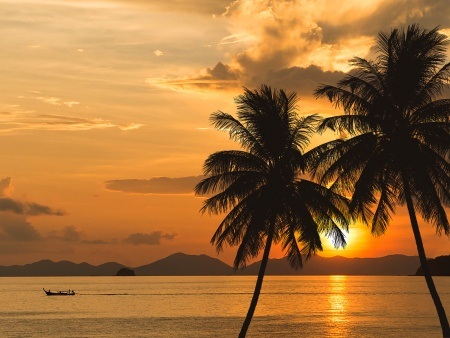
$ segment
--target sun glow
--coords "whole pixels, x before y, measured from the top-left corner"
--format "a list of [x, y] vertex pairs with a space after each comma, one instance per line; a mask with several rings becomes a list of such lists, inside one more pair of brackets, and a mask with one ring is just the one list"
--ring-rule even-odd
[[343, 231], [345, 237], [346, 243], [345, 248], [336, 248], [332, 237], [328, 237], [324, 236], [322, 238], [323, 252], [319, 253], [319, 255], [328, 256], [333, 256], [340, 255], [347, 256], [351, 252], [362, 250], [366, 244], [369, 236], [371, 237], [370, 231], [362, 224], [358, 223], [354, 223], [349, 226], [349, 232]]

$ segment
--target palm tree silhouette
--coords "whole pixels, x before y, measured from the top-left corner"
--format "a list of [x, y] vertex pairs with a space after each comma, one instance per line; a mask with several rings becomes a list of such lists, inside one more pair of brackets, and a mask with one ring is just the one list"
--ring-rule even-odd
[[350, 210], [370, 225], [373, 235], [380, 235], [384, 233], [397, 204], [407, 206], [418, 252], [425, 279], [436, 308], [444, 336], [450, 337], [449, 323], [429, 270], [416, 214], [420, 214], [424, 220], [436, 226], [438, 234], [450, 235], [449, 223], [444, 207], [450, 206], [450, 151], [450, 99], [441, 99], [442, 88], [448, 83], [450, 72], [450, 63], [443, 65], [446, 59], [445, 46], [448, 40], [438, 32], [438, 27], [428, 31], [415, 24], [403, 29], [393, 29], [390, 34], [379, 33], [377, 43], [378, 56], [374, 62], [355, 57], [350, 63], [356, 68], [335, 86], [320, 85], [315, 92], [316, 97], [326, 96], [335, 106], [344, 108], [345, 115], [325, 118], [319, 127], [319, 132], [329, 128], [336, 131], [346, 130], [350, 137], [326, 143], [317, 149], [319, 166], [314, 172], [322, 184], [331, 184], [331, 189], [352, 195]]
[[217, 193], [206, 199], [201, 211], [219, 214], [230, 210], [217, 229], [211, 240], [219, 253], [227, 245], [233, 246], [238, 245], [237, 253], [234, 262], [234, 269], [244, 268], [249, 260], [258, 256], [260, 250], [264, 248], [262, 259], [253, 296], [244, 322], [239, 337], [245, 337], [256, 307], [260, 293], [272, 243], [281, 243], [282, 248], [286, 251], [289, 263], [294, 268], [301, 268], [303, 255], [307, 260], [317, 250], [322, 250], [320, 232], [332, 239], [336, 247], [344, 247], [346, 243], [344, 234], [340, 227], [348, 231], [349, 216], [347, 199], [316, 183], [300, 178], [300, 176], [308, 167], [312, 157], [305, 156], [302, 152], [309, 142], [309, 137], [314, 131], [319, 119], [314, 115], [301, 118], [297, 117], [296, 94], [274, 89], [263, 84], [259, 90], [252, 91], [244, 87], [244, 93], [236, 98], [238, 119], [221, 111], [212, 114], [210, 120], [217, 129], [228, 131], [231, 139], [239, 142], [243, 150], [220, 151], [210, 155], [204, 163], [204, 173], [207, 177], [194, 188], [197, 195]]

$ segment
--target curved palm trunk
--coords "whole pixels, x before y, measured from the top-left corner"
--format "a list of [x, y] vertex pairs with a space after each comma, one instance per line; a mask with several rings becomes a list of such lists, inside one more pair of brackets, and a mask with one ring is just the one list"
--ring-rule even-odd
[[406, 202], [411, 222], [411, 224], [415, 239], [419, 257], [422, 269], [427, 285], [435, 306], [439, 319], [443, 334], [443, 337], [450, 337], [450, 330], [449, 323], [446, 316], [445, 310], [443, 306], [437, 291], [428, 265], [422, 240], [417, 219], [415, 212], [410, 189], [407, 178], [404, 172], [403, 178], [403, 182]]
[[257, 304], [262, 286], [264, 276], [268, 260], [273, 237], [274, 233], [274, 229], [275, 227], [273, 223], [269, 228], [269, 232], [268, 234], [263, 256], [260, 267], [256, 284], [253, 296], [245, 319], [238, 337], [243, 338], [245, 337], [251, 321]]

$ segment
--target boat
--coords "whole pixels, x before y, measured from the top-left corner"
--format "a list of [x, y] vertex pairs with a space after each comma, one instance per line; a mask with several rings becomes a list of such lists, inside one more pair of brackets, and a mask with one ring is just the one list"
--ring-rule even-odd
[[53, 292], [49, 290], [45, 290], [43, 287], [43, 289], [47, 296], [71, 296], [75, 295], [75, 291], [73, 290], [63, 291], [59, 291]]

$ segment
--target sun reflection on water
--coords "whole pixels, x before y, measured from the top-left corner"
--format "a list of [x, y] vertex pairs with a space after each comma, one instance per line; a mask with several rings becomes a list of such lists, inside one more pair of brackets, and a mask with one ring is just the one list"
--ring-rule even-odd
[[328, 311], [328, 336], [333, 337], [343, 337], [348, 335], [348, 314], [347, 281], [347, 276], [329, 276], [328, 303], [329, 306]]

